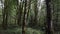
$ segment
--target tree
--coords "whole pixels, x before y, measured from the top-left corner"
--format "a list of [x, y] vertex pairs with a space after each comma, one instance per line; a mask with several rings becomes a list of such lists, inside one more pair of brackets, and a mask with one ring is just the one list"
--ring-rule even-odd
[[34, 5], [34, 11], [35, 15], [34, 20], [34, 24], [32, 25], [36, 25], [38, 23], [37, 19], [38, 13], [37, 2], [39, 1], [35, 0]]
[[52, 34], [51, 31], [51, 0], [46, 0], [46, 8], [47, 12], [46, 21], [46, 34]]
[[26, 24], [26, 10], [27, 4], [27, 0], [24, 0], [24, 10], [23, 17], [22, 28], [22, 34], [25, 34]]
[[20, 27], [22, 23], [21, 24], [22, 20], [21, 22], [22, 16], [23, 8], [23, 4], [22, 0], [19, 0], [22, 2], [20, 2], [17, 0], [18, 5], [17, 8], [18, 6], [17, 10], [17, 14], [18, 16], [17, 23]]
[[8, 17], [8, 1], [6, 0], [4, 2], [4, 6], [3, 17], [3, 24], [2, 22], [3, 29], [7, 29]]

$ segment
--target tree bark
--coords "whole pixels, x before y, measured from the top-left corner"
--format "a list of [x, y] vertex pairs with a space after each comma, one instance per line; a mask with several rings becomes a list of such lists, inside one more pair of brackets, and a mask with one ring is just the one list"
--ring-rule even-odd
[[38, 14], [38, 9], [37, 4], [38, 0], [35, 0], [34, 5], [34, 11], [35, 15], [34, 20], [34, 25], [33, 23], [34, 27], [38, 22], [37, 20], [38, 16], [37, 18]]
[[26, 10], [27, 4], [27, 0], [23, 0], [25, 1], [24, 6], [24, 13], [23, 17], [22, 28], [22, 34], [25, 34], [26, 26]]
[[47, 14], [46, 19], [47, 17], [46, 22], [46, 34], [51, 34], [51, 0], [46, 0], [46, 6]]
[[[21, 22], [22, 17], [21, 19], [22, 15], [23, 9], [23, 2], [18, 3], [20, 2], [18, 0], [17, 4], [18, 2], [17, 11], [18, 11], [17, 14], [18, 16], [17, 23], [20, 27], [22, 23]], [[23, 0], [19, 0], [21, 1]]]
[[4, 6], [3, 17], [3, 24], [2, 22], [3, 29], [7, 29], [7, 24], [8, 20], [7, 22], [8, 18], [8, 1], [5, 0], [4, 2]]

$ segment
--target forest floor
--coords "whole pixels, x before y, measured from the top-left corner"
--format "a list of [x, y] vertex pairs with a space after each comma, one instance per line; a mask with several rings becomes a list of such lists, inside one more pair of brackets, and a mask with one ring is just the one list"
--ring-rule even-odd
[[[20, 27], [17, 27], [13, 28], [9, 28], [6, 30], [0, 29], [0, 34], [22, 34], [22, 29]], [[26, 28], [26, 34], [44, 34], [44, 32], [40, 30], [38, 30], [31, 28]]]

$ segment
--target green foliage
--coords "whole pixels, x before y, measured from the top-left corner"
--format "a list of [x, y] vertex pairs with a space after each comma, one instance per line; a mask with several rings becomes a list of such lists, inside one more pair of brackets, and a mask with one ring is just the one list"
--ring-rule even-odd
[[[22, 34], [22, 29], [20, 28], [15, 28], [13, 29], [1, 30], [0, 31], [1, 34]], [[30, 28], [27, 28], [26, 33], [27, 34], [44, 34], [44, 32], [42, 31]]]

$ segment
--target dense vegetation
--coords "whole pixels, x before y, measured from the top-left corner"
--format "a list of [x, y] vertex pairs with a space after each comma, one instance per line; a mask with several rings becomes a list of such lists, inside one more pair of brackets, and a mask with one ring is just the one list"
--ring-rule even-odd
[[0, 10], [0, 34], [60, 34], [59, 31], [60, 33], [60, 0], [56, 1], [58, 0], [0, 0], [0, 5], [1, 3]]

